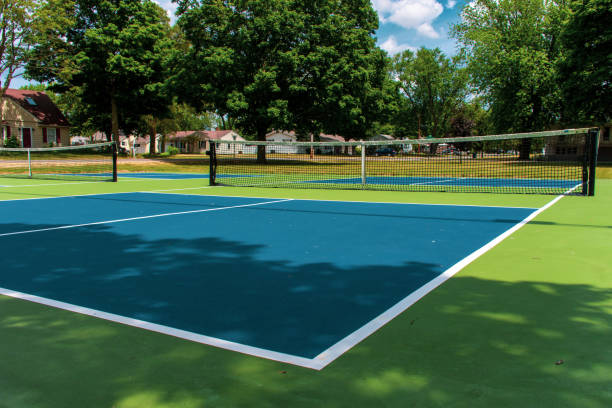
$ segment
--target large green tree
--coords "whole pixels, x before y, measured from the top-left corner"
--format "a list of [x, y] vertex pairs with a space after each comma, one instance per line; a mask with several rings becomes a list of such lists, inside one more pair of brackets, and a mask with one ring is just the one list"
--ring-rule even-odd
[[[374, 114], [379, 107], [385, 70], [384, 54], [377, 50], [372, 35], [377, 26], [377, 18], [368, 0], [358, 0], [347, 2], [336, 0], [249, 0], [220, 2], [212, 0], [180, 0], [178, 10], [179, 24], [191, 46], [182, 63], [177, 64], [176, 83], [182, 97], [201, 108], [212, 108], [221, 115], [229, 115], [243, 131], [256, 136], [257, 140], [265, 140], [265, 135], [271, 128], [294, 129], [301, 133], [322, 131], [355, 132], [362, 136], [372, 124]], [[258, 151], [258, 160], [265, 160], [265, 152], [261, 147]]]
[[[561, 55], [559, 38], [564, 9], [562, 4], [546, 0], [474, 0], [464, 7], [461, 17], [461, 22], [454, 26], [453, 34], [459, 41], [468, 58], [468, 64], [473, 82], [479, 93], [484, 96], [491, 111], [491, 118], [498, 132], [535, 131], [546, 128], [558, 120], [561, 102], [559, 86], [556, 80], [556, 64]], [[521, 158], [528, 158], [529, 146], [527, 142], [521, 150]]]
[[31, 44], [32, 38], [32, 31], [36, 28], [35, 15], [39, 7], [39, 2], [35, 0], [2, 0], [0, 3], [0, 97], [4, 96], [13, 79], [23, 74], [23, 68], [27, 60], [27, 54]]
[[574, 123], [579, 122], [589, 124], [608, 122], [612, 120], [612, 0], [575, 0], [569, 2], [570, 14], [563, 28], [562, 43], [564, 50], [564, 56], [559, 65], [560, 69], [560, 81], [562, 88], [569, 121]]
[[151, 0], [77, 0], [70, 2], [51, 0], [45, 5], [59, 17], [49, 18], [43, 13], [39, 18], [45, 20], [44, 29], [38, 34], [38, 43], [31, 52], [27, 68], [28, 75], [36, 80], [54, 83], [54, 89], [75, 94], [99, 118], [110, 117], [112, 134], [117, 138], [120, 127], [127, 131], [137, 128], [141, 115], [148, 114], [159, 116], [166, 111], [169, 101], [164, 89], [164, 60], [171, 45], [169, 38], [169, 21], [164, 10]]
[[450, 120], [454, 113], [462, 106], [468, 93], [468, 76], [466, 71], [461, 65], [460, 57], [448, 58], [438, 49], [431, 49], [421, 48], [415, 53], [409, 50], [395, 56], [393, 61], [392, 72], [398, 83], [403, 97], [403, 111], [417, 120], [418, 134], [431, 136], [435, 138], [444, 136], [449, 128]]

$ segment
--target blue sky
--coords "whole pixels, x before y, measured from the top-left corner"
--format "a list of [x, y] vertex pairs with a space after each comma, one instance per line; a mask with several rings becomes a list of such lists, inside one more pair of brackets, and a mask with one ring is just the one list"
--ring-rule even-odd
[[[376, 35], [379, 46], [392, 55], [407, 49], [415, 50], [421, 47], [433, 48], [438, 47], [448, 56], [456, 54], [456, 42], [448, 36], [451, 25], [458, 21], [460, 11], [467, 0], [372, 0], [373, 7], [379, 14], [379, 28]], [[172, 21], [176, 21], [174, 14], [177, 6], [170, 0], [153, 0], [167, 11]], [[20, 78], [15, 78], [11, 84], [11, 88], [18, 88], [28, 82]]]

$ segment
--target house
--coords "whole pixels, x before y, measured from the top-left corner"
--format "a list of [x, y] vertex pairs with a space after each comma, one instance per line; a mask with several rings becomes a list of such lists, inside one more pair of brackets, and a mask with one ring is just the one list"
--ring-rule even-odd
[[[321, 146], [317, 152], [319, 154], [352, 154], [352, 147], [348, 146]], [[321, 142], [346, 142], [345, 138], [339, 135], [320, 134], [319, 138]]]
[[[236, 143], [219, 143], [217, 146], [217, 154], [255, 154], [257, 149], [255, 145]], [[216, 130], [214, 131], [206, 131], [206, 133], [208, 140], [223, 141], [241, 141], [248, 142], [242, 136], [231, 130]]]
[[[297, 136], [294, 131], [284, 131], [274, 130], [266, 134], [266, 141], [271, 142], [297, 142]], [[266, 153], [293, 154], [304, 153], [305, 148], [299, 149], [301, 148], [297, 146], [293, 146], [274, 145], [270, 146], [266, 146]]]
[[[570, 135], [561, 135], [556, 137], [548, 139], [544, 147], [543, 152], [546, 157], [562, 160], [569, 157], [578, 155], [583, 156], [585, 146], [583, 136], [577, 137]], [[612, 123], [607, 123], [599, 128], [599, 140], [598, 161], [608, 161], [612, 160], [612, 146], [611, 133]]]
[[392, 141], [396, 139], [393, 137], [394, 136], [382, 134], [378, 134], [369, 138], [368, 140], [375, 141]]
[[612, 142], [611, 138], [612, 130], [612, 121], [600, 127], [600, 137], [599, 142], [598, 161], [612, 161]]
[[0, 140], [2, 144], [11, 137], [15, 137], [22, 147], [31, 148], [47, 147], [51, 145], [58, 146], [70, 144], [70, 125], [68, 121], [48, 95], [40, 91], [7, 89], [1, 103], [1, 127]]
[[[119, 147], [123, 149], [133, 155], [138, 154], [149, 154], [151, 145], [150, 144], [151, 139], [149, 135], [140, 136], [131, 134], [126, 136], [120, 133], [119, 140]], [[162, 137], [159, 133], [155, 138], [155, 152], [160, 153], [160, 149], [162, 144]]]
[[[177, 148], [183, 153], [204, 153], [210, 149], [210, 141], [241, 141], [248, 142], [234, 130], [218, 130], [198, 130], [178, 131], [173, 133], [166, 138], [166, 149], [171, 146]], [[253, 154], [256, 150], [255, 146], [246, 144], [222, 143], [217, 143], [217, 154]]]

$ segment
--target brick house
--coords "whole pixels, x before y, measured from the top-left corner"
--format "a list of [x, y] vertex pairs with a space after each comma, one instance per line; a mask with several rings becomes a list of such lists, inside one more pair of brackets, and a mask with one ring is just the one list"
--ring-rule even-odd
[[35, 148], [40, 147], [69, 145], [70, 138], [69, 133], [70, 125], [68, 121], [51, 99], [44, 92], [38, 91], [7, 89], [0, 106], [1, 110], [1, 121], [0, 144], [4, 143], [9, 137], [16, 137], [22, 147], [30, 147]]

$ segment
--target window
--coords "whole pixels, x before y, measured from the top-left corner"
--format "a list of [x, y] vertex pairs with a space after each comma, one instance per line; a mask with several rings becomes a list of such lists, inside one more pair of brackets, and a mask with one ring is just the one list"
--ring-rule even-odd
[[28, 103], [29, 104], [32, 106], [36, 106], [38, 104], [30, 97], [26, 97], [25, 99]]
[[57, 142], [57, 129], [53, 128], [48, 128], [47, 131], [47, 143], [52, 144], [50, 143], [56, 144]]
[[603, 131], [603, 141], [610, 141], [610, 137], [611, 129], [610, 127], [605, 127]]

